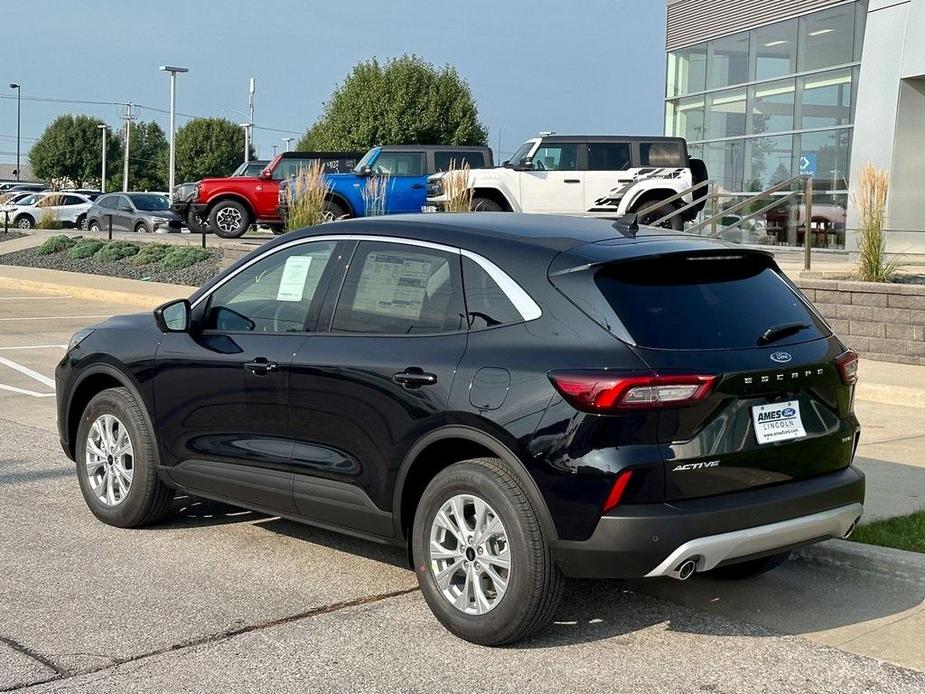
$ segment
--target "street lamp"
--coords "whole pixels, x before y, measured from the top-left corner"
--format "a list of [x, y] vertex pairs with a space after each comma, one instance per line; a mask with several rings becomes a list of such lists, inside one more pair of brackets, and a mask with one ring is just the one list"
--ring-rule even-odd
[[101, 130], [102, 140], [102, 156], [101, 179], [100, 187], [101, 193], [106, 193], [106, 175], [107, 139], [108, 127], [104, 124], [98, 124], [98, 128]]
[[172, 195], [175, 184], [175, 98], [176, 76], [179, 73], [187, 73], [189, 68], [165, 65], [158, 67], [160, 71], [168, 72], [170, 75], [170, 96], [169, 119], [169, 173], [168, 192]]
[[240, 126], [244, 131], [244, 162], [247, 163], [250, 161], [249, 155], [250, 143], [250, 131], [253, 126], [250, 122], [245, 122], [240, 124]]
[[17, 91], [17, 135], [16, 158], [16, 180], [20, 181], [20, 143], [21, 99], [21, 88], [19, 84], [10, 82], [9, 87]]
[[286, 137], [281, 139], [284, 141], [286, 146], [285, 150], [286, 152], [290, 151], [291, 147], [291, 142], [296, 138], [290, 137]]

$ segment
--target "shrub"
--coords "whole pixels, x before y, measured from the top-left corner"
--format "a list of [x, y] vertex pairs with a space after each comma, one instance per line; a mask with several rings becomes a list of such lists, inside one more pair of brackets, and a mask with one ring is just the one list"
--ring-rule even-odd
[[130, 263], [137, 266], [147, 265], [153, 263], [160, 262], [170, 250], [171, 246], [164, 244], [159, 244], [149, 243], [143, 245], [137, 253], [129, 259]]
[[469, 212], [472, 208], [473, 189], [468, 184], [470, 167], [467, 161], [458, 169], [455, 165], [455, 160], [451, 160], [449, 170], [444, 174], [443, 181], [445, 200], [443, 207], [444, 212]]
[[116, 241], [107, 243], [101, 248], [97, 252], [95, 256], [97, 260], [104, 262], [115, 262], [137, 254], [140, 250], [138, 244], [125, 241]]
[[94, 255], [104, 244], [102, 241], [90, 239], [81, 240], [68, 250], [68, 257], [75, 259], [84, 259]]
[[39, 218], [37, 221], [37, 227], [43, 229], [55, 230], [62, 229], [64, 225], [57, 217], [56, 213], [52, 210], [46, 209], [41, 211]]
[[62, 234], [49, 237], [39, 248], [37, 252], [40, 255], [47, 255], [64, 251], [77, 244], [78, 240]]
[[288, 231], [313, 226], [329, 220], [326, 208], [326, 199], [330, 186], [324, 174], [324, 169], [321, 162], [314, 162], [309, 167], [301, 169], [286, 188], [286, 198], [287, 210], [286, 227]]
[[207, 259], [211, 256], [210, 252], [203, 248], [184, 246], [179, 246], [168, 251], [160, 261], [161, 268], [165, 270], [176, 270], [185, 268]]
[[380, 176], [368, 176], [362, 192], [366, 216], [380, 216], [385, 214], [389, 179], [388, 175]]
[[887, 197], [889, 188], [889, 174], [869, 162], [861, 169], [858, 191], [852, 196], [852, 202], [856, 205], [858, 212], [858, 271], [859, 279], [872, 282], [891, 282], [899, 266], [898, 259], [886, 260], [886, 235], [885, 230]]

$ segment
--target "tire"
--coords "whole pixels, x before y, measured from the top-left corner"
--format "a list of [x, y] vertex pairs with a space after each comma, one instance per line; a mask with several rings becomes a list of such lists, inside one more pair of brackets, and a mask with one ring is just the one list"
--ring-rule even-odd
[[31, 229], [35, 227], [35, 221], [28, 215], [22, 215], [16, 218], [14, 222], [14, 226], [19, 229]]
[[101, 233], [102, 230], [97, 220], [94, 220], [89, 223], [88, 228], [89, 233]]
[[330, 214], [331, 221], [348, 218], [351, 216], [348, 210], [345, 209], [343, 205], [333, 200], [327, 200], [325, 203], [325, 211]]
[[[667, 203], [637, 220], [640, 225], [647, 225], [676, 210], [677, 206], [673, 203]], [[682, 231], [684, 227], [684, 223], [679, 214], [659, 225], [660, 228], [670, 229], [676, 231]], [[657, 203], [657, 200], [650, 200], [636, 205], [636, 210], [645, 209]]]
[[[549, 539], [544, 532], [536, 511], [517, 478], [502, 460], [481, 457], [454, 464], [438, 473], [424, 491], [417, 507], [411, 534], [412, 553], [417, 577], [424, 597], [435, 616], [451, 633], [473, 643], [489, 646], [509, 644], [526, 638], [542, 629], [551, 621], [561, 597], [563, 578], [550, 553]], [[452, 525], [455, 513], [442, 510], [460, 497], [477, 497], [487, 505], [483, 518], [488, 518], [492, 511], [501, 524], [502, 532], [497, 532], [480, 544], [462, 547], [437, 519], [438, 513]], [[467, 502], [462, 505], [465, 529], [455, 526], [461, 534], [474, 530], [468, 515], [476, 506]], [[505, 577], [505, 569], [490, 559], [502, 547], [506, 549], [510, 567]], [[473, 576], [477, 566], [481, 570], [479, 595], [484, 603], [475, 598], [474, 584], [465, 581], [467, 575]], [[433, 543], [455, 545], [441, 557], [434, 556]], [[440, 588], [434, 572], [447, 571], [451, 581]], [[507, 584], [499, 588], [486, 571], [489, 566]], [[444, 594], [444, 587], [450, 592], [460, 591], [456, 599]], [[455, 606], [450, 599], [454, 599], [462, 608]]]
[[134, 232], [142, 234], [148, 233], [148, 230], [146, 224], [140, 221], [134, 228]]
[[285, 234], [286, 230], [284, 226], [277, 225], [273, 225], [269, 227], [272, 233], [277, 236]]
[[246, 207], [241, 203], [234, 200], [223, 200], [213, 206], [210, 212], [208, 222], [210, 230], [220, 237], [227, 239], [238, 238], [244, 235], [251, 225], [250, 214]]
[[473, 197], [469, 208], [473, 211], [484, 211], [497, 212], [504, 211], [502, 206], [494, 200], [484, 197]]
[[778, 567], [789, 559], [790, 551], [769, 556], [728, 565], [710, 570], [705, 574], [713, 578], [729, 580], [743, 580], [759, 575]]
[[[104, 390], [91, 399], [81, 416], [77, 436], [76, 454], [77, 474], [80, 488], [89, 509], [102, 522], [122, 528], [134, 528], [150, 524], [160, 519], [169, 511], [175, 491], [162, 483], [156, 473], [157, 456], [155, 440], [146, 422], [141, 405], [127, 389], [121, 387]], [[107, 431], [106, 417], [111, 423], [108, 428], [116, 442], [123, 442], [120, 430], [127, 434], [131, 455], [118, 466], [119, 456], [108, 455], [108, 461], [98, 457], [95, 462], [88, 451], [88, 439], [92, 438], [97, 451], [108, 452], [100, 435]], [[125, 485], [126, 476], [120, 470], [130, 471], [130, 478]], [[106, 482], [106, 472], [113, 481], [111, 488]], [[100, 494], [109, 497], [109, 503], [102, 498]]]
[[210, 232], [207, 220], [206, 220], [191, 210], [187, 214], [186, 222], [187, 228], [193, 233], [201, 234]]
[[83, 231], [87, 231], [87, 218], [85, 214], [77, 219], [76, 226], [79, 230]]

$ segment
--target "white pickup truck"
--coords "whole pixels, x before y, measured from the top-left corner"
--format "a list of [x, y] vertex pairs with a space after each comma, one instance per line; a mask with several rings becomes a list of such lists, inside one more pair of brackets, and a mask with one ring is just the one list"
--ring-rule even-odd
[[[707, 179], [707, 172], [703, 161], [689, 158], [685, 139], [662, 137], [574, 136], [551, 134], [527, 140], [502, 167], [469, 170], [466, 187], [472, 196], [472, 209], [479, 211], [507, 211], [562, 214], [616, 218], [648, 208]], [[446, 200], [445, 177], [452, 173], [442, 172], [428, 177], [428, 209], [440, 210]], [[707, 192], [705, 187], [694, 193], [699, 203], [663, 224], [679, 230], [685, 221], [693, 219], [703, 206]], [[694, 199], [690, 193], [683, 198], [657, 208], [637, 221], [644, 224], [653, 222]]]

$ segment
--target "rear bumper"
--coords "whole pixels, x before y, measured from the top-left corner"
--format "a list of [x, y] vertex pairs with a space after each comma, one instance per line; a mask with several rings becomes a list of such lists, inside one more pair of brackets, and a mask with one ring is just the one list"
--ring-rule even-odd
[[584, 541], [556, 541], [553, 545], [553, 556], [565, 574], [572, 577], [619, 578], [662, 576], [675, 576], [679, 565], [690, 559], [696, 561], [696, 571], [706, 571], [720, 564], [778, 552], [835, 537], [844, 537], [862, 514], [865, 484], [863, 473], [852, 466], [843, 470], [802, 481], [719, 496], [683, 501], [621, 507], [602, 517], [591, 537]]

